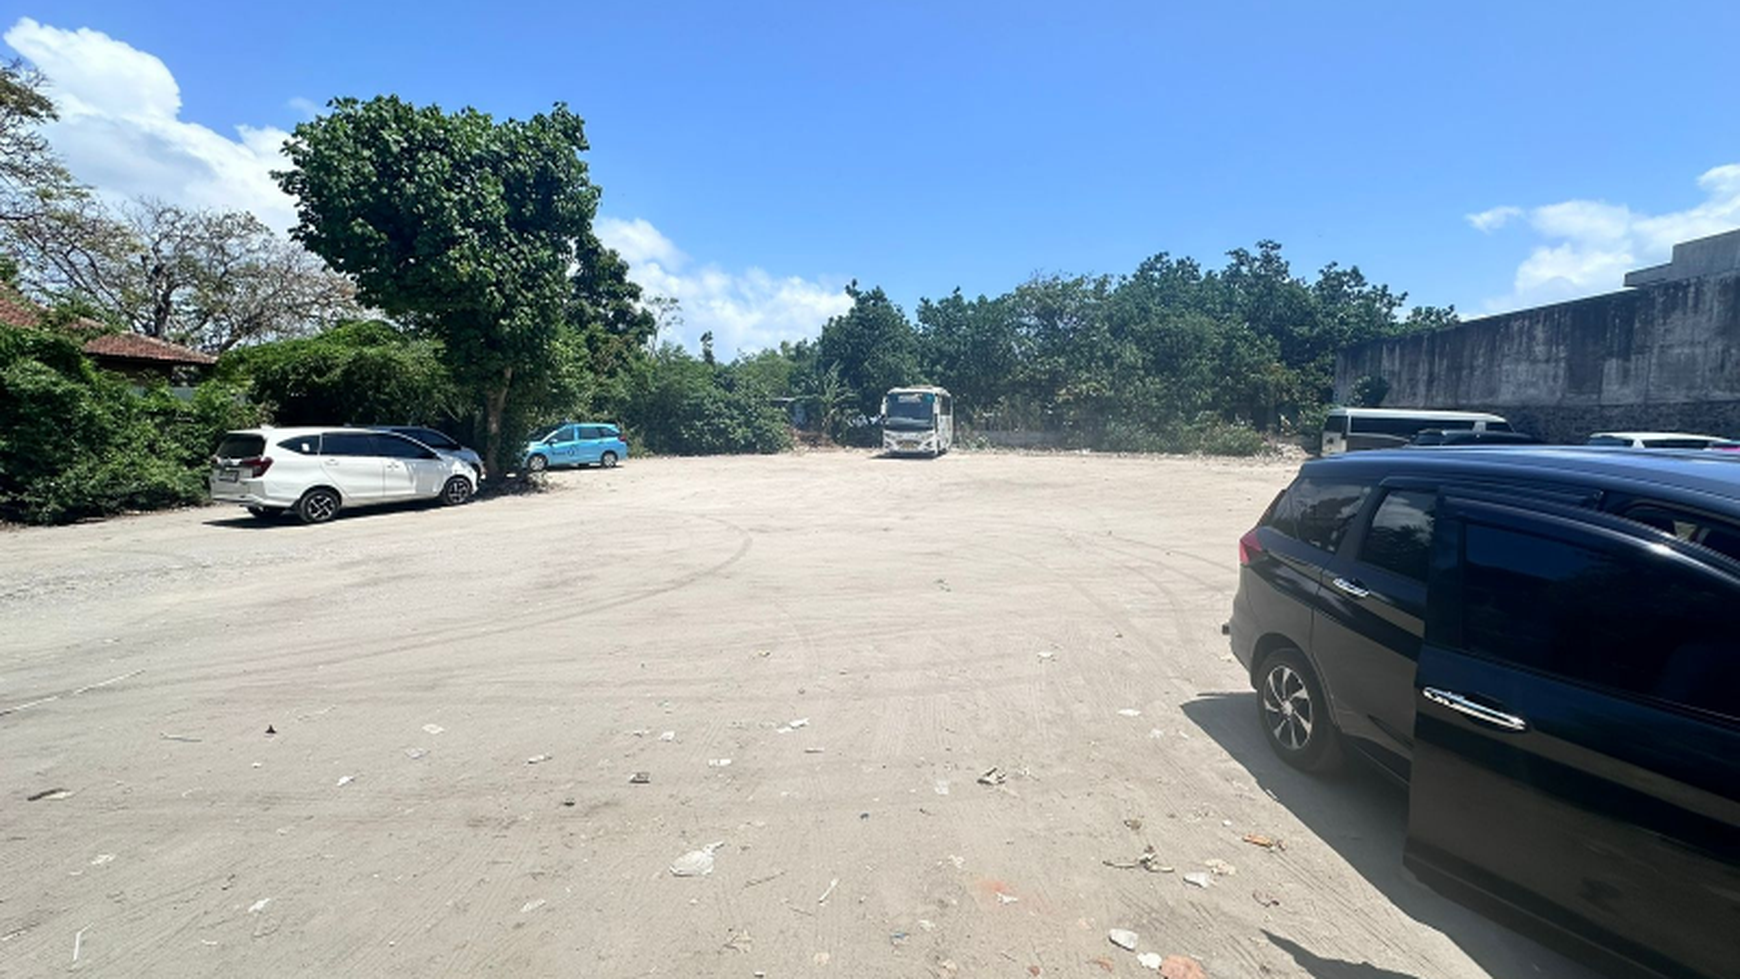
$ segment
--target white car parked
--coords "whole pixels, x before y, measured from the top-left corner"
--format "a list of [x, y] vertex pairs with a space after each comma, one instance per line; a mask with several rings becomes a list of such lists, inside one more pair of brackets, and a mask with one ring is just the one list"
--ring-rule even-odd
[[270, 519], [292, 510], [304, 523], [320, 523], [331, 519], [344, 507], [418, 499], [438, 499], [449, 506], [466, 502], [476, 489], [476, 473], [469, 464], [395, 433], [355, 428], [261, 428], [226, 433], [213, 457], [210, 484], [213, 501], [241, 504], [257, 517]]
[[1604, 432], [1591, 435], [1585, 444], [1593, 446], [1682, 449], [1708, 449], [1730, 440], [1717, 436], [1671, 432]]

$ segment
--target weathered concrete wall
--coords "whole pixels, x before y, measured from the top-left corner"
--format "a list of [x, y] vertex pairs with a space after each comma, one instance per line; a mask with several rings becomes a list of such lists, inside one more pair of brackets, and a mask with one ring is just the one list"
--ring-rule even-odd
[[1729, 267], [1725, 273], [1673, 279], [1663, 275], [1627, 291], [1474, 320], [1452, 329], [1352, 348], [1338, 359], [1335, 393], [1344, 401], [1357, 378], [1374, 373], [1391, 383], [1385, 407], [1422, 407], [1494, 411], [1505, 415], [1520, 429], [1553, 441], [1580, 442], [1591, 432], [1605, 429], [1687, 431], [1740, 437], [1740, 270]]

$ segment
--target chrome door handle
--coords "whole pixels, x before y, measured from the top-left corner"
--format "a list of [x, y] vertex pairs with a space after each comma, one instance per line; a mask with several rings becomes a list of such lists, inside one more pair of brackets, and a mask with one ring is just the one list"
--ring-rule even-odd
[[1519, 732], [1527, 730], [1527, 722], [1519, 716], [1503, 712], [1478, 703], [1458, 693], [1430, 687], [1424, 687], [1421, 694], [1428, 700], [1482, 722], [1508, 731]]
[[1354, 598], [1365, 598], [1371, 594], [1370, 590], [1365, 588], [1358, 584], [1343, 577], [1338, 577], [1332, 580], [1332, 585], [1339, 590]]

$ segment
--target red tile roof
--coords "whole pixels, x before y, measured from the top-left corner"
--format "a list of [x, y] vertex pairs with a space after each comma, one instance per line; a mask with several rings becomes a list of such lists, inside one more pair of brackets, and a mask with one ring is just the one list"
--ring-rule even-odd
[[16, 327], [30, 328], [38, 326], [40, 311], [35, 305], [15, 294], [9, 294], [4, 288], [0, 288], [0, 324]]
[[83, 349], [86, 354], [97, 357], [168, 363], [206, 365], [214, 364], [218, 358], [167, 341], [130, 333], [102, 335], [84, 344]]

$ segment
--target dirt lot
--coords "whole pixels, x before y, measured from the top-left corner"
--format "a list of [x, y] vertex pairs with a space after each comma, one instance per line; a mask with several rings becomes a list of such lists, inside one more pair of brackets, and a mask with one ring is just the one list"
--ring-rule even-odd
[[[1234, 541], [1293, 471], [1281, 464], [962, 453], [934, 462], [813, 453], [773, 458], [638, 461], [618, 470], [560, 473], [546, 495], [348, 515], [327, 526], [257, 525], [238, 510], [216, 508], [0, 535], [0, 975], [200, 975], [1153, 976], [1106, 938], [1109, 927], [1137, 931], [1142, 951], [1195, 956], [1211, 977], [1308, 976], [1320, 979], [1582, 976], [1563, 960], [1434, 896], [1401, 872], [1406, 794], [1364, 773], [1322, 782], [1285, 770], [1262, 744], [1253, 696], [1220, 635], [1236, 579]], [[673, 877], [673, 860], [713, 846], [710, 876]], [[1216, 859], [1233, 868], [1200, 890], [1182, 879]], [[1173, 874], [1126, 869], [1149, 844]], [[1250, 831], [1285, 840], [1284, 851], [1243, 843]], [[978, 784], [994, 765], [1007, 781]]]

